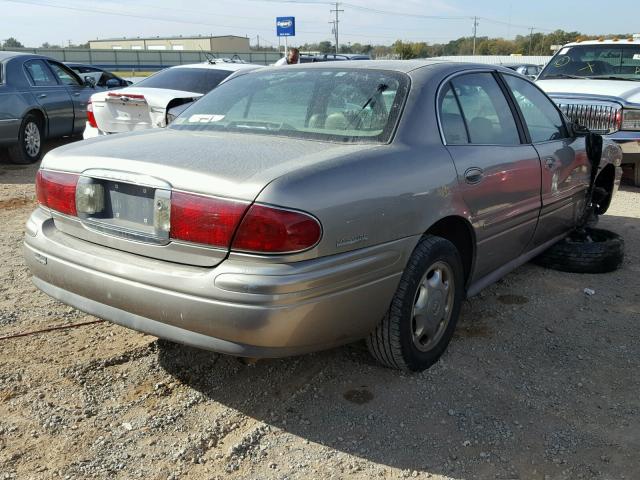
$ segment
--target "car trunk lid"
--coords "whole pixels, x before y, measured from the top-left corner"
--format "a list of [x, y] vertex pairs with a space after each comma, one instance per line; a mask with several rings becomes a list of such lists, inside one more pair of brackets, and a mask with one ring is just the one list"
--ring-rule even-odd
[[108, 133], [117, 133], [154, 128], [161, 128], [166, 126], [166, 109], [170, 102], [175, 99], [193, 100], [203, 95], [198, 93], [155, 88], [129, 87], [124, 89], [101, 92], [92, 96], [93, 111], [99, 129]]

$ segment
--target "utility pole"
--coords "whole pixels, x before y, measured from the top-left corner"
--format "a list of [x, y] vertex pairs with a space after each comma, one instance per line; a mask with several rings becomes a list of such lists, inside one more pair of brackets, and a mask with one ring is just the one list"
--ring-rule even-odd
[[330, 10], [331, 13], [335, 13], [335, 20], [328, 23], [333, 23], [334, 27], [335, 41], [335, 53], [338, 54], [339, 50], [339, 13], [343, 13], [345, 11], [339, 9], [339, 2], [335, 2], [335, 9]]
[[532, 52], [532, 45], [533, 33], [534, 29], [532, 26], [530, 29], [530, 35], [529, 52], [529, 56], [531, 56]]
[[260, 47], [260, 38], [258, 33], [257, 38], [257, 48], [259, 51]]
[[474, 19], [473, 26], [473, 55], [475, 55], [476, 51], [476, 47], [477, 27], [478, 25], [477, 16], [474, 16], [473, 19]]

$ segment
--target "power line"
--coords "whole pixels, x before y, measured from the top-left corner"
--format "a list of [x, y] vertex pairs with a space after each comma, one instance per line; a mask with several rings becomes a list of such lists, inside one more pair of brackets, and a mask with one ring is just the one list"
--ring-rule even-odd
[[[123, 12], [122, 10], [118, 11], [85, 7], [67, 5], [51, 4], [39, 1], [29, 0], [2, 0], [6, 2], [44, 7], [62, 9], [90, 13], [117, 16], [150, 20], [154, 20], [174, 23], [198, 25], [202, 25], [210, 27], [235, 28], [245, 28], [242, 26], [213, 24], [209, 22], [188, 20], [171, 19], [162, 17]], [[259, 31], [265, 31], [267, 30], [253, 29]]]

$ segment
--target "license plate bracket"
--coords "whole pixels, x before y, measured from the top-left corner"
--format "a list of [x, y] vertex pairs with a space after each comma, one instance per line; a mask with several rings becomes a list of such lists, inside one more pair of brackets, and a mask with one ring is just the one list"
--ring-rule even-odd
[[104, 206], [101, 211], [89, 214], [77, 213], [87, 228], [132, 240], [164, 244], [168, 243], [169, 235], [170, 190], [147, 185], [109, 179], [82, 176], [79, 181], [78, 192], [82, 184], [97, 183], [101, 185], [104, 192]]

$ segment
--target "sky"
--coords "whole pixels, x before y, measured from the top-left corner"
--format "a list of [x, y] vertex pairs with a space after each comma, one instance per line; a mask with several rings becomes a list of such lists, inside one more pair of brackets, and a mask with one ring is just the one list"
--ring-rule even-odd
[[[278, 39], [275, 34], [275, 16], [296, 16], [296, 38], [288, 40], [290, 45], [333, 39], [329, 22], [334, 19], [329, 1], [311, 0], [192, 0], [188, 1], [170, 0], [61, 0], [0, 0], [0, 41], [12, 36], [31, 48], [46, 42], [53, 44], [81, 43], [98, 38], [180, 35], [237, 35], [251, 37], [251, 45], [255, 44], [259, 35], [261, 45], [278, 45]], [[390, 44], [397, 40], [442, 43], [472, 33], [474, 16], [478, 17], [478, 36], [512, 38], [519, 34], [528, 36], [530, 28], [543, 33], [557, 29], [593, 34], [620, 33], [640, 33], [640, 0], [616, 0], [614, 9], [603, 9], [600, 1], [544, 0], [524, 1], [434, 0], [350, 0], [340, 3], [339, 31], [341, 44], [353, 43]]]

